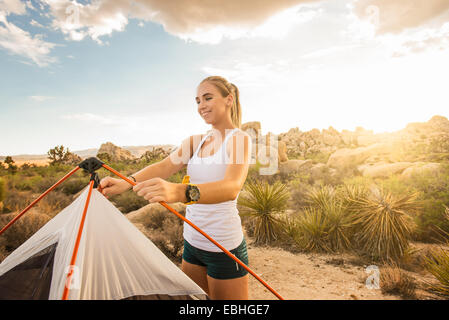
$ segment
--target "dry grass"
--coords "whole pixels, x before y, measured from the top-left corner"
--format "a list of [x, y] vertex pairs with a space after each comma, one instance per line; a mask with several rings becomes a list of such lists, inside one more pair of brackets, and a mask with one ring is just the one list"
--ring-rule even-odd
[[[4, 232], [1, 236], [2, 237], [7, 251], [11, 252], [17, 248], [29, 238], [45, 224], [51, 219], [51, 217], [38, 211], [34, 207], [27, 212]], [[0, 227], [4, 226], [16, 216], [18, 213], [17, 211], [16, 213], [0, 215]]]
[[380, 273], [380, 285], [382, 293], [389, 294], [398, 295], [406, 299], [416, 299], [416, 284], [414, 279], [401, 269], [395, 264], [392, 264], [385, 267], [381, 268]]
[[[129, 220], [138, 227], [140, 231], [144, 233], [162, 252], [176, 262], [181, 262], [182, 251], [184, 239], [183, 238], [183, 221], [170, 212], [158, 203], [152, 203], [154, 204], [149, 204], [142, 208], [126, 215]], [[174, 203], [169, 205], [178, 212], [183, 215], [185, 214], [185, 205], [182, 203]]]

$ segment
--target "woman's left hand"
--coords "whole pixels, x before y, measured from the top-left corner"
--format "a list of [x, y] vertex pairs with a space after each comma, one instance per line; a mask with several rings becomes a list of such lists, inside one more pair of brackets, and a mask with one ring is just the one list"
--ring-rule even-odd
[[171, 183], [161, 178], [154, 178], [141, 182], [134, 186], [133, 189], [138, 195], [143, 197], [151, 203], [165, 201], [163, 202], [171, 203], [180, 201], [179, 190], [179, 184], [175, 183]]

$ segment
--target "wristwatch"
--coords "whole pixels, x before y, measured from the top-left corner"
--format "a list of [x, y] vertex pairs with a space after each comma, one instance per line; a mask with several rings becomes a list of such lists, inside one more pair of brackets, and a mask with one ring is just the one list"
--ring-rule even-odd
[[185, 193], [187, 201], [185, 204], [192, 204], [198, 202], [198, 201], [200, 198], [200, 193], [199, 189], [196, 185], [190, 184], [188, 184]]
[[185, 204], [187, 205], [195, 203], [199, 200], [200, 196], [200, 192], [197, 186], [193, 184], [190, 184], [190, 176], [188, 175], [186, 175], [183, 177], [182, 184], [187, 184], [187, 186], [185, 194], [187, 201]]

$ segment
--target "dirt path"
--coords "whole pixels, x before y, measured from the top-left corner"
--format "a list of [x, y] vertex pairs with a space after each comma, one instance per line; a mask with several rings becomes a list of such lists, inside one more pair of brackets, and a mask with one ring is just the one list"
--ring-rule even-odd
[[[366, 266], [361, 266], [351, 263], [356, 257], [349, 255], [339, 255], [292, 253], [279, 248], [263, 247], [257, 247], [252, 245], [251, 239], [248, 238], [248, 251], [251, 269], [260, 276], [285, 299], [303, 300], [350, 300], [354, 299], [361, 300], [399, 300], [400, 296], [382, 294], [381, 289], [369, 289], [365, 283], [370, 274], [365, 272]], [[250, 299], [270, 299], [278, 299], [250, 274]], [[435, 297], [422, 290], [417, 290], [417, 299], [435, 299]], [[429, 278], [429, 276], [414, 274], [414, 277]]]

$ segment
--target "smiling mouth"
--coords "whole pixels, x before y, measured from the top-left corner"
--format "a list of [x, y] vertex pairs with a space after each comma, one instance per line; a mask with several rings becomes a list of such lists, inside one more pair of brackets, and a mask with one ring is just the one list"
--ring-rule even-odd
[[206, 112], [201, 113], [201, 114], [203, 117], [208, 115], [209, 113], [210, 115], [210, 111]]

